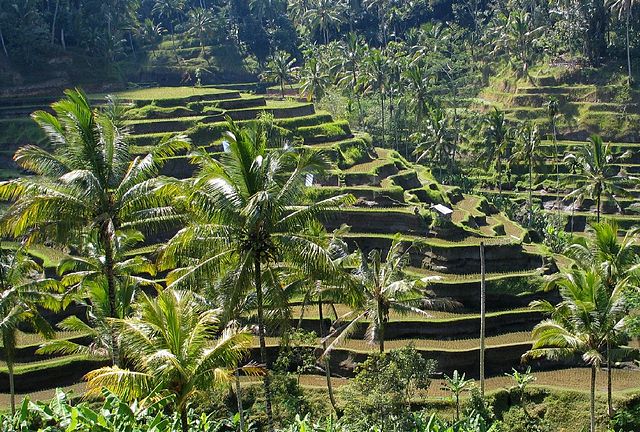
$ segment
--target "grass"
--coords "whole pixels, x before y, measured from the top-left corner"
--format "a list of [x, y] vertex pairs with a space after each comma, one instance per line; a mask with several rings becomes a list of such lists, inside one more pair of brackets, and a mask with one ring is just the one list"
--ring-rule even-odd
[[[389, 340], [385, 341], [385, 348], [389, 350], [400, 348], [413, 344], [417, 349], [424, 350], [433, 350], [454, 352], [474, 350], [479, 348], [480, 342], [478, 338], [470, 338], [466, 339], [448, 340], [424, 339], [403, 339]], [[514, 332], [501, 335], [489, 337], [485, 338], [487, 347], [495, 347], [522, 344], [526, 344], [531, 342], [531, 332]], [[354, 352], [365, 353], [376, 351], [378, 349], [376, 344], [371, 344], [364, 340], [347, 339], [341, 348]], [[274, 346], [279, 344], [279, 338], [273, 337], [267, 337], [267, 345]], [[258, 347], [258, 338], [254, 337], [253, 345]], [[317, 339], [315, 346], [321, 346], [321, 340]]]
[[[405, 315], [398, 314], [398, 312], [390, 311], [390, 321], [400, 322], [417, 321], [428, 323], [436, 323], [448, 322], [455, 324], [456, 321], [470, 319], [479, 319], [480, 315], [476, 313], [459, 313], [447, 311], [427, 311], [430, 317], [412, 313]], [[518, 308], [505, 311], [490, 312], [485, 315], [488, 317], [494, 317], [505, 316], [517, 313], [531, 313], [536, 312], [529, 308]], [[319, 319], [318, 308], [316, 304], [305, 306], [304, 311], [304, 319]], [[336, 304], [335, 307], [338, 316], [342, 316], [352, 311], [347, 305], [341, 304]], [[324, 306], [324, 317], [334, 319], [335, 315], [332, 307]], [[300, 317], [303, 307], [301, 306], [295, 306], [291, 309], [294, 320]]]
[[[169, 99], [187, 98], [196, 96], [217, 95], [221, 95], [228, 94], [230, 97], [239, 93], [236, 91], [224, 90], [215, 88], [195, 87], [152, 87], [150, 88], [138, 89], [119, 92], [115, 93], [115, 96], [121, 99], [125, 99], [147, 101]], [[105, 95], [96, 95], [91, 98], [103, 98]]]
[[[50, 368], [61, 367], [73, 367], [72, 365], [76, 362], [80, 361], [91, 360], [91, 359], [83, 354], [74, 354], [76, 355], [71, 355], [42, 360], [33, 362], [23, 363], [15, 363], [14, 368], [15, 375], [18, 375], [34, 371], [43, 371]], [[6, 363], [0, 360], [0, 372], [7, 373]]]
[[[27, 333], [18, 331], [17, 336], [17, 347], [22, 348], [32, 346], [36, 346], [46, 341], [41, 335], [33, 333]], [[66, 340], [75, 338], [80, 337], [85, 334], [81, 332], [63, 331], [65, 332], [56, 332], [54, 339], [59, 340]]]

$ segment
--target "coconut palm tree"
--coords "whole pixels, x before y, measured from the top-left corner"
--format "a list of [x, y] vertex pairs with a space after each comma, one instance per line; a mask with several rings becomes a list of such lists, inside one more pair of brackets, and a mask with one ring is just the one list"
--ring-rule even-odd
[[215, 22], [213, 14], [210, 9], [196, 8], [189, 11], [188, 18], [189, 33], [198, 38], [201, 51], [201, 56], [205, 56], [205, 47], [207, 38], [211, 36], [215, 26]]
[[488, 164], [494, 164], [497, 171], [498, 178], [497, 183], [499, 190], [499, 194], [502, 195], [502, 178], [503, 162], [507, 154], [511, 136], [511, 131], [505, 119], [504, 112], [495, 107], [494, 109], [484, 120], [484, 138], [482, 142], [483, 149], [482, 152], [482, 157]]
[[541, 150], [540, 143], [541, 143], [538, 128], [527, 122], [521, 129], [517, 131], [516, 140], [516, 145], [515, 150], [511, 157], [512, 160], [519, 161], [526, 163], [528, 167], [529, 183], [528, 191], [529, 193], [528, 205], [529, 215], [529, 227], [531, 226], [533, 215], [533, 204], [532, 200], [533, 176], [534, 164], [541, 162], [543, 158], [539, 151]]
[[[239, 289], [255, 291], [261, 363], [267, 364], [265, 332], [265, 308], [264, 283], [275, 279], [279, 268], [290, 267], [309, 274], [331, 268], [331, 263], [323, 248], [305, 233], [305, 227], [314, 221], [319, 213], [330, 210], [343, 203], [353, 202], [351, 196], [341, 195], [320, 201], [309, 206], [301, 205], [308, 176], [324, 171], [330, 165], [324, 153], [291, 148], [267, 150], [266, 132], [260, 123], [244, 130], [229, 120], [229, 131], [226, 135], [230, 150], [222, 155], [219, 162], [203, 151], [194, 152], [193, 161], [201, 167], [195, 178], [188, 186], [188, 194], [184, 200], [192, 214], [189, 224], [171, 239], [162, 253], [161, 263], [168, 268], [182, 266], [169, 274], [167, 281], [169, 287], [198, 288], [200, 282], [220, 274], [225, 264], [234, 266]], [[269, 377], [267, 373], [264, 382], [269, 430], [273, 430]]]
[[356, 33], [350, 32], [341, 46], [339, 54], [340, 58], [338, 59], [340, 66], [337, 84], [348, 93], [351, 100], [355, 99], [357, 103], [359, 116], [362, 117], [362, 107], [359, 93], [360, 77], [362, 66], [363, 56], [365, 48], [361, 40]]
[[429, 158], [432, 164], [437, 165], [441, 178], [444, 165], [451, 167], [451, 157], [454, 151], [455, 139], [455, 133], [451, 129], [450, 124], [450, 120], [442, 107], [435, 105], [427, 106], [427, 113], [424, 120], [425, 128], [423, 133], [414, 134], [418, 142], [414, 152], [417, 157], [416, 162], [420, 162], [424, 159]]
[[189, 432], [187, 413], [188, 406], [198, 394], [206, 394], [214, 385], [227, 385], [231, 382], [237, 361], [241, 359], [250, 346], [252, 337], [249, 332], [224, 330], [220, 334], [218, 329], [220, 309], [216, 309], [191, 291], [162, 290], [155, 298], [143, 293], [134, 307], [136, 311], [132, 317], [114, 321], [120, 329], [123, 352], [130, 369], [122, 369], [117, 366], [104, 367], [86, 374], [88, 394], [100, 394], [101, 388], [106, 388], [120, 396], [132, 399], [144, 397], [154, 390], [166, 392], [175, 396], [175, 410], [180, 414], [182, 431]]
[[[614, 290], [617, 284], [637, 272], [636, 255], [638, 228], [632, 229], [626, 232], [625, 236], [621, 241], [618, 237], [618, 224], [614, 221], [592, 224], [593, 236], [589, 239], [579, 238], [567, 248], [566, 254], [574, 259], [576, 264], [586, 270], [590, 267], [595, 267], [599, 271], [605, 285], [610, 292]], [[607, 393], [608, 411], [610, 418], [613, 414], [612, 391], [612, 369], [611, 365], [612, 349], [617, 349], [611, 344], [615, 340], [610, 337], [607, 341]]]
[[400, 240], [394, 239], [383, 263], [380, 251], [375, 249], [366, 255], [361, 251], [360, 264], [353, 275], [359, 287], [358, 297], [353, 299], [352, 311], [339, 318], [339, 322], [344, 323], [327, 337], [334, 339], [325, 351], [327, 353], [340, 344], [356, 330], [359, 323], [363, 320], [369, 321], [365, 336], [370, 343], [378, 342], [379, 351], [384, 353], [385, 333], [385, 327], [391, 311], [402, 314], [415, 313], [427, 317], [431, 316], [424, 310], [445, 306], [451, 303], [445, 300], [431, 298], [423, 286], [436, 278], [425, 278], [420, 281], [410, 280], [405, 277], [403, 270], [408, 263], [409, 258], [408, 249], [404, 250], [405, 246]]
[[[116, 281], [116, 311], [113, 317], [109, 314], [108, 284], [101, 266], [106, 257], [94, 232], [93, 237], [84, 240], [79, 256], [68, 256], [61, 260], [57, 270], [61, 278], [61, 285], [65, 288], [64, 305], [74, 302], [85, 307], [87, 312], [86, 322], [73, 314], [56, 325], [63, 330], [84, 333], [93, 340], [89, 345], [76, 343], [65, 339], [57, 339], [44, 343], [38, 350], [38, 354], [83, 354], [88, 357], [107, 360], [121, 354], [112, 344], [114, 342], [110, 336], [116, 332], [109, 318], [125, 319], [132, 314], [132, 306], [140, 288], [147, 287], [161, 289], [160, 285], [152, 279], [156, 274], [155, 265], [147, 258], [140, 255], [130, 255], [140, 243], [144, 241], [144, 236], [138, 231], [117, 232], [114, 239], [114, 277]], [[116, 359], [116, 364], [121, 364], [122, 357]]]
[[581, 355], [584, 362], [591, 366], [590, 404], [590, 431], [595, 432], [595, 386], [597, 370], [604, 362], [608, 341], [624, 328], [626, 311], [624, 292], [628, 285], [625, 280], [619, 283], [610, 292], [596, 268], [586, 270], [574, 268], [571, 272], [560, 274], [552, 281], [558, 286], [562, 301], [557, 305], [553, 305], [547, 301], [534, 301], [530, 306], [542, 309], [549, 314], [549, 318], [536, 325], [532, 333], [533, 347], [524, 355], [523, 359], [545, 358], [554, 360]]
[[19, 325], [27, 325], [47, 338], [54, 336], [54, 331], [50, 324], [41, 316], [39, 307], [44, 307], [54, 310], [59, 309], [60, 303], [54, 294], [59, 291], [59, 285], [55, 280], [44, 277], [43, 269], [26, 253], [23, 247], [11, 248], [0, 244], [0, 331], [2, 339], [2, 345], [8, 370], [11, 412], [15, 415], [15, 398], [14, 367], [15, 351], [17, 343], [17, 331]]
[[633, 83], [631, 66], [630, 45], [630, 21], [633, 8], [638, 4], [638, 0], [614, 0], [610, 2], [610, 6], [613, 11], [618, 13], [618, 17], [620, 20], [624, 19], [626, 27], [626, 48], [628, 72], [628, 84], [630, 87]]
[[617, 168], [615, 164], [618, 160], [627, 157], [626, 153], [618, 157], [613, 156], [610, 144], [604, 144], [602, 138], [597, 135], [592, 135], [586, 145], [577, 146], [572, 153], [565, 156], [565, 162], [572, 158], [583, 183], [568, 195], [567, 199], [573, 200], [575, 206], [580, 206], [585, 198], [596, 199], [597, 222], [600, 222], [601, 202], [603, 197], [616, 205], [619, 211], [623, 211], [617, 203], [616, 197], [628, 194], [621, 183], [628, 177], [624, 171]]
[[[20, 148], [13, 158], [23, 170], [37, 174], [0, 183], [0, 199], [13, 201], [0, 220], [2, 231], [15, 237], [28, 235], [30, 241], [41, 240], [65, 245], [74, 244], [86, 237], [88, 231], [93, 233], [104, 255], [102, 270], [107, 283], [108, 317], [117, 317], [115, 241], [118, 233], [123, 230], [140, 230], [152, 233], [166, 228], [182, 218], [171, 205], [175, 192], [175, 181], [157, 176], [165, 159], [188, 147], [188, 142], [181, 137], [164, 138], [148, 155], [135, 157], [131, 154], [127, 132], [119, 127], [110, 114], [91, 107], [85, 94], [80, 90], [66, 90], [66, 98], [51, 105], [55, 115], [40, 110], [32, 116], [46, 135], [53, 148], [52, 152], [31, 145]], [[116, 362], [118, 356], [115, 352], [112, 361]]]
[[186, 4], [186, 0], [154, 0], [152, 10], [152, 14], [166, 22], [170, 30], [171, 37], [174, 54], [176, 54], [177, 47], [175, 41], [175, 27], [176, 23], [182, 15]]
[[284, 99], [285, 95], [284, 85], [292, 80], [296, 71], [295, 65], [296, 59], [291, 57], [288, 53], [281, 51], [277, 51], [269, 62], [268, 65], [268, 69], [264, 74], [264, 79], [277, 82], [280, 87], [281, 93], [281, 98]]
[[365, 63], [364, 72], [361, 78], [364, 92], [377, 92], [380, 105], [382, 147], [386, 145], [385, 125], [385, 107], [388, 77], [388, 65], [387, 58], [383, 52], [376, 48], [369, 49], [365, 58]]
[[333, 29], [338, 29], [344, 21], [344, 8], [342, 2], [336, 2], [329, 0], [314, 0], [305, 14], [305, 17], [311, 28], [318, 30], [322, 34], [325, 45], [329, 43], [329, 32]]
[[331, 84], [331, 80], [324, 63], [314, 56], [307, 59], [301, 71], [300, 82], [301, 85], [300, 90], [300, 95], [306, 95], [308, 101], [318, 101], [325, 95], [327, 87]]

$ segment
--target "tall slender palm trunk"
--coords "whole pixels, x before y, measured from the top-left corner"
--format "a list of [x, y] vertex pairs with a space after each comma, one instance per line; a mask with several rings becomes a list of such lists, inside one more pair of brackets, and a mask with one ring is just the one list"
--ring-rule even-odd
[[[324, 358], [325, 374], [330, 402], [335, 412], [339, 415], [339, 412], [335, 398], [332, 385], [331, 378], [330, 360], [328, 355], [325, 355]], [[323, 352], [326, 352], [327, 347], [327, 343], [324, 339], [325, 335], [323, 308], [322, 294], [318, 291], [318, 308], [320, 331], [320, 336], [322, 340], [322, 346]], [[316, 282], [319, 284], [319, 281]]]
[[529, 210], [529, 223], [528, 221], [529, 229], [532, 225], [533, 212], [532, 205], [532, 176], [533, 172], [532, 165], [533, 164], [532, 157], [530, 157], [529, 162], [529, 198], [528, 202]]
[[[117, 318], [116, 287], [114, 269], [115, 266], [114, 257], [113, 245], [110, 232], [107, 223], [105, 222], [100, 232], [101, 240], [105, 253], [105, 261], [103, 269], [107, 282], [107, 293], [109, 309], [107, 314], [109, 318]], [[116, 331], [113, 327], [110, 328], [111, 346], [112, 344], [111, 357], [112, 365], [118, 366], [120, 362], [120, 358], [119, 349]]]
[[484, 397], [485, 391], [485, 344], [486, 322], [486, 287], [485, 276], [486, 272], [484, 242], [480, 242], [480, 254], [481, 276], [480, 310], [480, 360], [480, 391], [482, 396]]
[[626, 19], [626, 47], [628, 71], [628, 84], [630, 88], [632, 84], [631, 58], [630, 53], [630, 40], [629, 31], [630, 23], [631, 7], [627, 10]]
[[3, 338], [3, 342], [8, 373], [9, 380], [10, 400], [11, 414], [15, 416], [15, 409], [16, 405], [15, 400], [14, 364], [15, 354], [16, 337], [14, 328], [5, 331]]
[[2, 46], [2, 47], [5, 57], [9, 57], [5, 42], [2, 31], [1, 27], [0, 30], [0, 43]]
[[590, 395], [590, 432], [596, 432], [595, 425], [595, 397], [596, 375], [597, 371], [595, 365], [591, 365], [591, 372]]
[[560, 210], [559, 197], [560, 199], [559, 184], [559, 164], [557, 159], [558, 157], [558, 152], [557, 135], [555, 118], [552, 119], [553, 129], [553, 138], [556, 163], [555, 162], [556, 176], [556, 185], [555, 189], [556, 195], [556, 210], [559, 214]]
[[188, 415], [187, 410], [185, 405], [180, 411], [180, 416], [181, 428], [182, 432], [189, 432]]
[[[258, 318], [258, 329], [260, 349], [260, 355], [261, 363], [267, 368], [267, 359], [266, 344], [264, 322], [263, 298], [260, 257], [256, 256], [254, 259], [254, 275], [256, 294]], [[268, 369], [267, 370], [263, 382], [265, 394], [265, 406], [268, 422], [268, 432], [274, 432], [274, 427], [272, 407], [272, 402], [270, 384], [270, 377]]]
[[608, 417], [611, 419], [613, 416], [612, 388], [612, 373], [611, 350], [611, 343], [609, 339], [607, 339], [607, 353], [606, 351], [607, 359], [607, 399]]
[[239, 367], [237, 367], [235, 371], [235, 377], [236, 395], [238, 412], [239, 420], [239, 426], [240, 432], [245, 432], [245, 423], [243, 405], [242, 401], [241, 388], [240, 376], [239, 371]]
[[383, 313], [383, 305], [381, 300], [378, 300], [377, 311], [378, 318], [379, 322], [378, 336], [379, 342], [379, 352], [384, 354], [385, 348], [385, 325]]

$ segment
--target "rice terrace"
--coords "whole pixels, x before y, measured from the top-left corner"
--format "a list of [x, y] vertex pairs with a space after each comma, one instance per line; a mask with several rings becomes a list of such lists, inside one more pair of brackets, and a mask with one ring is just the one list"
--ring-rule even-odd
[[634, 0], [504, 1], [446, 0], [442, 2], [373, 0], [106, 0], [0, 0], [0, 426], [1, 431], [272, 432], [640, 432], [640, 2]]

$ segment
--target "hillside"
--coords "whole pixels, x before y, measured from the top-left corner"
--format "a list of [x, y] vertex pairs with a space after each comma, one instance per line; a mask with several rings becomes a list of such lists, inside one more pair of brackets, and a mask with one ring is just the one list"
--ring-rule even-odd
[[[351, 131], [348, 122], [335, 119], [327, 112], [317, 112], [313, 104], [286, 100], [276, 100], [238, 90], [231, 85], [224, 88], [204, 87], [147, 88], [117, 93], [118, 98], [129, 106], [126, 116], [135, 150], [144, 153], [167, 134], [182, 133], [191, 139], [194, 146], [205, 148], [214, 156], [223, 151], [222, 134], [228, 117], [242, 124], [268, 114], [281, 139], [299, 146], [330, 151], [336, 167], [322, 178], [315, 178], [306, 193], [310, 202], [345, 192], [357, 197], [356, 203], [326, 217], [325, 225], [329, 231], [346, 224], [352, 227], [346, 238], [352, 248], [358, 247], [367, 252], [375, 247], [385, 254], [394, 238], [399, 236], [405, 248], [410, 248], [410, 266], [407, 272], [410, 277], [439, 276], [431, 288], [436, 295], [458, 301], [460, 305], [446, 312], [435, 312], [431, 319], [394, 316], [387, 331], [390, 346], [413, 344], [426, 355], [439, 361], [441, 371], [450, 373], [456, 368], [475, 376], [478, 347], [479, 244], [483, 241], [486, 249], [489, 315], [487, 323], [488, 347], [487, 355], [491, 362], [490, 373], [497, 374], [510, 370], [530, 346], [529, 330], [541, 319], [541, 313], [524, 308], [540, 288], [539, 276], [555, 270], [555, 264], [543, 247], [531, 243], [525, 230], [492, 207], [484, 198], [438, 184], [424, 167], [414, 165], [392, 150], [373, 147], [369, 135]], [[27, 337], [19, 343], [17, 391], [23, 392], [43, 389], [42, 377], [47, 375], [47, 387], [72, 384], [96, 364], [81, 356], [42, 357], [35, 354], [37, 344]], [[26, 117], [28, 112], [45, 104], [45, 99], [15, 100], [3, 110], [5, 128], [3, 150], [5, 165], [3, 177], [25, 175], [9, 165], [10, 156], [18, 144], [38, 139], [37, 131]], [[342, 362], [348, 358], [359, 361], [373, 348], [362, 341], [363, 329], [331, 356], [338, 376], [351, 376], [354, 370]], [[163, 173], [183, 179], [192, 174], [193, 167], [185, 155], [172, 158]], [[310, 330], [319, 329], [317, 312], [298, 304], [294, 308], [296, 315], [304, 316], [303, 327]], [[454, 209], [449, 221], [430, 208], [436, 203]], [[343, 313], [330, 308], [326, 312], [328, 326]], [[60, 334], [59, 337], [83, 340], [82, 334]], [[0, 380], [6, 391], [6, 374]], [[96, 101], [104, 100], [102, 95], [93, 95]], [[49, 258], [49, 265], [54, 266], [57, 259]], [[46, 249], [39, 256], [49, 256]], [[337, 309], [344, 311], [344, 306], [336, 305]]]

